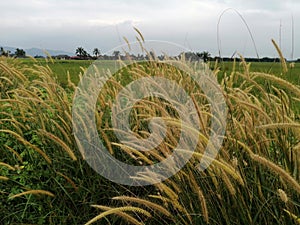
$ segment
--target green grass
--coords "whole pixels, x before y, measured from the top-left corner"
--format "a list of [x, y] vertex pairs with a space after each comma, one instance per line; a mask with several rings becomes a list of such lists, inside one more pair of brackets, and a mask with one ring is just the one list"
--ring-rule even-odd
[[[76, 145], [71, 116], [73, 89], [66, 89], [68, 70], [72, 80], [76, 84], [80, 75], [94, 61], [55, 61], [53, 62], [9, 59], [0, 57], [0, 224], [83, 224], [100, 214], [102, 217], [98, 224], [133, 224], [127, 221], [138, 221], [134, 224], [162, 225], [167, 224], [248, 224], [300, 224], [300, 144], [298, 111], [294, 111], [292, 102], [300, 99], [299, 76], [299, 63], [286, 74], [281, 74], [280, 63], [252, 63], [251, 71], [268, 72], [266, 76], [258, 79], [254, 73], [247, 74], [241, 64], [237, 63], [234, 71], [232, 63], [219, 64], [220, 71], [214, 71], [219, 78], [228, 108], [227, 124], [225, 138], [218, 157], [206, 171], [198, 171], [197, 166], [206, 147], [206, 139], [211, 131], [210, 124], [212, 117], [203, 95], [198, 91], [193, 82], [177, 71], [155, 65], [154, 68], [131, 67], [137, 73], [128, 73], [127, 69], [112, 78], [99, 95], [95, 115], [97, 127], [105, 145], [112, 147], [113, 156], [127, 163], [147, 165], [160, 161], [177, 146], [179, 130], [177, 116], [167, 102], [155, 97], [149, 105], [149, 97], [137, 102], [130, 115], [130, 124], [137, 137], [149, 137], [147, 118], [158, 116], [169, 121], [166, 138], [159, 146], [152, 151], [140, 153], [120, 142], [111, 134], [112, 130], [110, 113], [116, 94], [127, 81], [138, 79], [140, 74], [160, 74], [172, 80], [180, 80], [182, 85], [193, 98], [197, 107], [197, 114], [201, 121], [199, 129], [199, 142], [193, 158], [177, 174], [160, 184], [144, 187], [132, 187], [113, 183], [99, 175], [89, 166], [80, 153], [80, 146]], [[114, 61], [102, 61], [107, 68], [114, 68]], [[88, 133], [90, 127], [78, 126]], [[51, 194], [39, 194], [41, 190], [50, 192]], [[292, 85], [276, 77], [291, 81]]]
[[[84, 70], [88, 68], [91, 64], [95, 62], [94, 60], [55, 60], [51, 61], [43, 59], [38, 59], [37, 62], [38, 64], [43, 66], [47, 65], [52, 69], [53, 73], [57, 78], [59, 83], [63, 85], [67, 84], [67, 73], [71, 74], [70, 75], [71, 81], [76, 85], [79, 81], [79, 73], [83, 74]], [[285, 79], [294, 84], [300, 85], [300, 63], [295, 63], [293, 68], [289, 68], [289, 72], [284, 75], [281, 74], [282, 72], [281, 64], [277, 62], [252, 62], [251, 64], [250, 71], [261, 72], [275, 75]], [[218, 64], [218, 68], [219, 66], [221, 71], [220, 75], [231, 72], [233, 67], [233, 62], [223, 62]], [[115, 65], [115, 61], [109, 60], [104, 60], [100, 62], [107, 68], [113, 68]], [[22, 63], [30, 67], [32, 67], [36, 63], [31, 59], [20, 59]], [[243, 72], [243, 67], [237, 62], [236, 67], [237, 71]], [[211, 67], [213, 68], [215, 62], [211, 62]]]
[[[99, 61], [91, 60], [54, 60], [38, 59], [35, 61], [32, 59], [19, 59], [23, 64], [31, 68], [36, 64], [43, 66], [49, 66], [54, 76], [62, 87], [67, 87], [68, 81], [67, 76], [70, 75], [70, 80], [77, 86], [80, 80], [80, 76], [84, 74], [85, 70], [95, 62], [98, 64], [98, 68], [107, 68], [111, 70], [116, 67], [116, 61], [112, 60], [103, 60]], [[249, 62], [250, 68], [250, 72], [260, 72], [274, 75], [278, 77], [288, 81], [295, 85], [300, 86], [300, 63], [287, 63], [289, 71], [285, 74], [282, 74], [282, 66], [280, 62]], [[234, 63], [232, 62], [220, 62], [216, 65], [215, 62], [210, 62], [210, 68], [213, 70], [215, 66], [217, 66], [220, 71], [218, 74], [218, 80], [220, 81], [225, 76], [229, 74], [233, 71]], [[265, 86], [269, 86], [273, 84], [270, 81], [263, 78], [258, 78], [257, 81]], [[235, 71], [237, 72], [244, 73], [244, 67], [241, 63], [237, 62], [235, 66]], [[293, 107], [297, 111], [295, 112], [300, 112], [300, 104], [298, 101]], [[289, 91], [279, 85], [279, 87], [285, 90], [289, 93]], [[238, 82], [242, 82], [241, 78]]]
[[[281, 63], [277, 62], [251, 62], [250, 65], [250, 71], [254, 72], [260, 72], [264, 73], [273, 74], [286, 80], [294, 84], [299, 85], [300, 85], [300, 63], [294, 63], [294, 67], [289, 69], [288, 73], [284, 75], [282, 74], [282, 70]], [[230, 73], [232, 70], [233, 66], [233, 62], [221, 62], [223, 63], [219, 63], [220, 71], [221, 69], [221, 74], [219, 75], [223, 75], [225, 73]], [[242, 73], [244, 72], [244, 70], [243, 66], [238, 63], [236, 63], [236, 70]], [[214, 64], [213, 61], [211, 67], [213, 68]], [[290, 67], [291, 63], [287, 65]]]
[[289, 70], [287, 74], [285, 75], [281, 75], [282, 68], [280, 63], [253, 63], [252, 66], [252, 70], [276, 75], [296, 85], [300, 85], [300, 63], [288, 64], [289, 68]]
[[[85, 73], [86, 69], [94, 63], [98, 63], [98, 68], [104, 68], [112, 70], [116, 67], [116, 61], [112, 60], [103, 60], [99, 61], [91, 60], [57, 60], [37, 59], [35, 60], [27, 58], [29, 59], [17, 59], [24, 65], [33, 68], [35, 64], [42, 66], [49, 66], [54, 76], [62, 87], [67, 87], [68, 83], [68, 73], [70, 76], [70, 80], [77, 86], [80, 80], [80, 76], [81, 76]], [[280, 78], [292, 83], [292, 84], [300, 86], [300, 63], [287, 63], [289, 71], [285, 74], [282, 74], [282, 66], [280, 62], [253, 62], [249, 63], [250, 67], [250, 72], [258, 72], [270, 74], [274, 75]], [[218, 80], [221, 81], [223, 77], [232, 73], [234, 66], [234, 62], [218, 62], [217, 66], [215, 62], [210, 62], [210, 67], [212, 70], [216, 67], [218, 67], [220, 71], [218, 74]], [[270, 86], [273, 84], [268, 79], [258, 78], [257, 82], [266, 86]], [[235, 67], [235, 72], [245, 73], [242, 63], [236, 62]], [[296, 112], [300, 112], [300, 103], [296, 102], [293, 107], [296, 111]], [[278, 87], [286, 91], [289, 95], [291, 93], [283, 87], [279, 85]], [[244, 80], [240, 79], [239, 78], [238, 84]]]
[[[61, 85], [64, 86], [68, 83], [67, 78], [67, 74], [69, 73], [71, 81], [75, 84], [76, 84], [76, 86], [79, 81], [79, 75], [84, 73], [85, 69], [87, 69], [91, 64], [95, 62], [94, 60], [53, 60], [39, 59], [35, 62], [34, 60], [30, 59], [20, 59], [21, 63], [29, 67], [33, 67], [35, 63], [36, 64], [43, 66], [48, 66], [52, 70], [53, 74]], [[115, 65], [115, 61], [104, 61], [104, 60], [100, 62], [105, 66], [109, 68], [111, 68]]]
[[[279, 78], [289, 82], [295, 85], [300, 86], [300, 63], [287, 63], [288, 68], [288, 72], [285, 74], [282, 73], [282, 66], [280, 62], [252, 62], [248, 63], [250, 72], [257, 72], [261, 73], [274, 75]], [[218, 65], [220, 71], [218, 74], [218, 80], [221, 81], [223, 77], [229, 75], [233, 70], [234, 65], [233, 62], [223, 62]], [[271, 86], [274, 85], [274, 82], [267, 79], [263, 77], [256, 78], [256, 82], [257, 82], [267, 88], [271, 89]], [[291, 103], [292, 107], [296, 114], [300, 113], [300, 101], [296, 101]], [[238, 72], [242, 74], [245, 73], [244, 65], [240, 63], [236, 63], [235, 68], [235, 72]], [[282, 90], [286, 91], [290, 97], [294, 94], [284, 86], [279, 83], [276, 83], [275, 86]], [[236, 86], [238, 86], [245, 80], [240, 78], [236, 82]], [[213, 69], [214, 63], [212, 63], [210, 67]], [[259, 93], [256, 94], [259, 95]]]

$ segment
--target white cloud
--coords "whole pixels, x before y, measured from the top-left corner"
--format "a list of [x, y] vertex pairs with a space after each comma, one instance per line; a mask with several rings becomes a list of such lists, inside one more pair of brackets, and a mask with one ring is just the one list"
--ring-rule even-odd
[[[27, 47], [60, 48], [71, 51], [79, 45], [83, 45], [87, 48], [100, 47], [104, 51], [117, 45], [122, 41], [122, 36], [126, 36], [130, 40], [134, 40], [133, 26], [137, 26], [143, 33], [146, 39], [159, 39], [176, 42], [199, 51], [206, 49], [214, 54], [218, 54], [217, 43], [217, 23], [220, 15], [225, 8], [233, 7], [241, 13], [251, 29], [261, 55], [270, 55], [276, 54], [270, 42], [270, 38], [278, 39], [279, 21], [282, 20], [282, 46], [286, 55], [290, 55], [291, 37], [291, 13], [294, 17], [296, 35], [295, 40], [297, 40], [300, 17], [300, 3], [296, 0], [268, 0], [264, 1], [258, 0], [251, 1], [237, 0], [189, 0], [185, 1], [175, 0], [167, 0], [163, 1], [155, 0], [148, 1], [132, 0], [123, 1], [119, 0], [38, 0], [21, 1], [17, 0], [0, 1], [1, 15], [0, 31], [1, 29], [0, 45], [7, 45]], [[237, 14], [233, 11], [229, 11], [224, 14], [220, 23], [220, 37], [222, 41], [222, 50], [225, 55], [230, 55], [235, 50], [254, 56], [253, 47], [245, 26]], [[300, 58], [300, 48], [296, 45], [296, 54]]]

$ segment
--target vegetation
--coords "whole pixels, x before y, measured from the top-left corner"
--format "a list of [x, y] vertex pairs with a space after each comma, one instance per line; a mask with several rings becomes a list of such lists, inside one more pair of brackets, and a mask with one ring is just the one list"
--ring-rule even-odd
[[22, 49], [17, 48], [14, 55], [18, 58], [22, 58], [26, 57], [26, 52]]
[[24, 58], [26, 57], [26, 53], [23, 49], [17, 48], [16, 49], [14, 53], [12, 53], [8, 50], [4, 50], [4, 48], [2, 47], [0, 47], [0, 56], [5, 57], [7, 57], [12, 56], [10, 57]]
[[204, 62], [207, 62], [211, 56], [209, 52], [208, 51], [204, 51], [200, 53], [197, 53], [197, 56], [202, 59], [203, 59]]
[[[80, 75], [83, 75], [85, 69], [89, 67], [95, 60], [53, 60], [37, 59], [33, 60], [28, 58], [29, 59], [20, 59], [21, 64], [27, 67], [34, 67], [35, 63], [41, 66], [46, 66], [50, 68], [56, 78], [58, 83], [64, 87], [69, 83], [67, 78], [69, 74], [71, 80], [74, 84], [78, 84]], [[296, 85], [300, 85], [300, 63], [291, 63], [289, 66], [289, 71], [283, 77], [281, 64], [277, 62], [252, 62], [251, 64], [250, 71], [254, 72], [259, 72], [271, 74], [281, 77]], [[222, 78], [226, 72], [226, 74], [231, 73], [232, 69], [234, 65], [234, 62], [219, 62], [216, 66], [214, 60], [208, 63], [213, 71], [215, 67], [219, 67], [218, 77]], [[116, 65], [114, 60], [101, 60], [101, 63], [107, 68], [113, 69]], [[235, 70], [241, 73], [244, 73], [244, 69], [243, 65], [239, 63], [235, 63]]]
[[[134, 106], [130, 119], [133, 131], [140, 139], [150, 135], [147, 122], [152, 116], [159, 116], [168, 121], [175, 121], [168, 127], [165, 142], [150, 152], [139, 152], [120, 143], [112, 131], [111, 108], [115, 97], [122, 87], [142, 76], [158, 75], [176, 81], [187, 90], [197, 108], [197, 115], [202, 124], [196, 134], [201, 137], [193, 156], [182, 170], [164, 182], [144, 187], [133, 187], [120, 185], [110, 182], [93, 171], [83, 158], [72, 134], [71, 108], [75, 85], [69, 77], [77, 72], [56, 78], [62, 63], [55, 70], [57, 62], [44, 64], [40, 61], [29, 62], [1, 56], [0, 61], [0, 202], [0, 224], [93, 224], [97, 222], [101, 224], [268, 224], [300, 224], [300, 137], [299, 108], [300, 94], [298, 64], [287, 67], [283, 58], [278, 69], [278, 76], [273, 75], [273, 67], [256, 71], [241, 58], [241, 62], [209, 65], [213, 68], [213, 75], [218, 77], [228, 108], [227, 127], [224, 142], [218, 156], [207, 170], [201, 171], [197, 166], [203, 155], [211, 129], [209, 125], [213, 116], [204, 95], [186, 73], [163, 64], [153, 63], [136, 63], [116, 73], [108, 82], [99, 95], [95, 116], [99, 133], [112, 156], [130, 164], [152, 165], [168, 156], [177, 145], [180, 128], [177, 115], [168, 102], [158, 98], [144, 98]], [[82, 61], [86, 68], [92, 62]], [[150, 179], [150, 175], [146, 173], [143, 179]], [[286, 79], [290, 74], [292, 81]], [[262, 65], [253, 63], [253, 67]], [[72, 64], [75, 68], [80, 64]]]
[[98, 58], [98, 57], [100, 54], [100, 50], [98, 48], [94, 48], [93, 53], [96, 58]]
[[84, 58], [88, 57], [88, 54], [86, 50], [82, 47], [78, 47], [76, 50], [75, 54], [79, 57]]
[[0, 47], [0, 56], [3, 56], [8, 57], [10, 53], [9, 51], [5, 51], [3, 47]]

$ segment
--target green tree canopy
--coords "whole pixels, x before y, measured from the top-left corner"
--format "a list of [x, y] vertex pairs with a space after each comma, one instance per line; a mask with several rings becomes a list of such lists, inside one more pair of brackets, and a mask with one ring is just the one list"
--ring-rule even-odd
[[0, 56], [8, 56], [9, 55], [9, 51], [5, 51], [3, 47], [0, 47]]
[[93, 53], [95, 56], [96, 57], [98, 57], [100, 54], [100, 50], [98, 48], [94, 48]]
[[76, 53], [75, 54], [80, 57], [87, 57], [88, 55], [87, 51], [86, 50], [85, 51], [83, 47], [79, 47], [76, 49]]
[[19, 58], [20, 57], [25, 57], [26, 56], [26, 52], [22, 49], [17, 48], [14, 54], [15, 54], [15, 56]]
[[211, 56], [211, 55], [208, 51], [204, 51], [199, 53], [198, 51], [197, 56], [200, 57], [202, 59], [203, 59], [204, 62], [207, 62]]

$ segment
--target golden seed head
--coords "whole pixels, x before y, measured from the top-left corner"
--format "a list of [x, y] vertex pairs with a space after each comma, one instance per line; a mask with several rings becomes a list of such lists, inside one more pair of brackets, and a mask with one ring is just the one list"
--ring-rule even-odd
[[237, 168], [238, 164], [238, 159], [235, 157], [233, 157], [232, 162], [233, 167], [236, 168]]
[[284, 190], [280, 189], [276, 190], [278, 191], [278, 194], [281, 200], [285, 203], [289, 202], [288, 201], [288, 199], [287, 195]]

